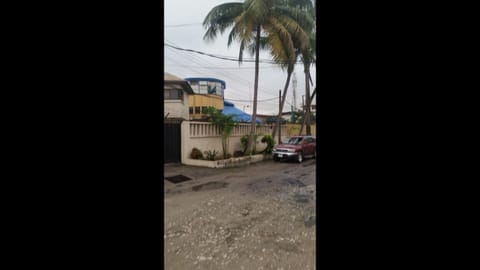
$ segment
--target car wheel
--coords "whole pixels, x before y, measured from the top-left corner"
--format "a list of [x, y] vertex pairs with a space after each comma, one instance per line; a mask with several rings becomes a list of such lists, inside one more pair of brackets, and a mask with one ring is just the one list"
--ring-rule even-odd
[[304, 162], [303, 161], [303, 153], [301, 152], [299, 152], [297, 157], [297, 161], [300, 163]]

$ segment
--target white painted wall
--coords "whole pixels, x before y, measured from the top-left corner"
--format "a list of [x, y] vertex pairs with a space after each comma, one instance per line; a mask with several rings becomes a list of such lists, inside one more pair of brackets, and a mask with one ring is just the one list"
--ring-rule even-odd
[[[181, 125], [181, 132], [182, 136], [181, 141], [181, 159], [183, 164], [188, 164], [188, 159], [190, 159], [190, 155], [193, 148], [196, 147], [204, 153], [204, 151], [215, 150], [219, 152], [219, 155], [223, 155], [221, 136], [212, 124], [203, 122], [187, 121], [183, 121]], [[238, 150], [243, 150], [240, 140], [242, 136], [249, 134], [249, 124], [241, 124], [233, 130], [232, 134], [229, 138], [229, 152], [233, 157], [233, 153]], [[265, 149], [267, 145], [261, 142], [263, 136], [259, 136], [257, 140], [256, 151], [261, 151]], [[257, 133], [260, 133], [264, 135], [269, 134], [271, 135], [271, 129], [268, 127], [258, 128]], [[282, 134], [287, 134], [286, 130], [286, 126], [282, 126]], [[286, 138], [283, 135], [282, 138]]]
[[168, 118], [180, 118], [189, 119], [188, 102], [188, 95], [185, 91], [183, 94], [183, 100], [164, 100], [164, 110], [165, 116], [168, 112]]

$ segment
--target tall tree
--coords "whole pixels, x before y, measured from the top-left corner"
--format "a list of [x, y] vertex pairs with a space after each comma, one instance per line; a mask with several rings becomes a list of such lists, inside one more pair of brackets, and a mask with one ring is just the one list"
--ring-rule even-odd
[[[309, 30], [310, 36], [310, 46], [307, 47], [301, 50], [301, 59], [303, 63], [304, 67], [305, 79], [305, 85], [306, 105], [306, 115], [305, 119], [306, 125], [306, 134], [311, 136], [311, 117], [310, 119], [311, 111], [311, 102], [310, 93], [310, 84], [314, 85], [310, 73], [310, 66], [316, 61], [315, 56], [316, 58], [316, 29], [314, 23], [310, 32]], [[311, 2], [308, 0], [294, 0], [296, 1], [307, 2], [307, 1], [311, 3], [313, 8], [310, 10], [312, 11], [311, 16], [316, 20], [315, 13], [315, 6], [316, 2]]]
[[226, 160], [229, 156], [229, 151], [228, 147], [229, 143], [229, 138], [231, 134], [236, 123], [233, 119], [234, 115], [225, 115], [221, 113], [221, 111], [213, 107], [209, 107], [203, 112], [207, 115], [207, 119], [216, 126], [217, 126], [221, 135], [222, 140], [222, 144], [223, 156]]
[[241, 63], [243, 58], [243, 52], [249, 45], [254, 44], [255, 56], [255, 68], [254, 89], [252, 121], [248, 145], [246, 149], [251, 149], [254, 137], [256, 124], [257, 106], [259, 71], [259, 52], [261, 45], [261, 39], [264, 38], [269, 45], [274, 59], [284, 57], [283, 59], [289, 58], [293, 58], [294, 54], [285, 57], [286, 52], [290, 52], [294, 51], [294, 45], [290, 34], [294, 28], [300, 29], [301, 27], [290, 17], [286, 13], [281, 13], [280, 4], [283, 0], [246, 0], [242, 3], [227, 3], [221, 4], [215, 7], [209, 12], [204, 20], [203, 25], [207, 30], [204, 36], [204, 40], [211, 40], [215, 39], [218, 33], [223, 34], [225, 30], [231, 28], [228, 38], [228, 47], [235, 40], [240, 42], [239, 62]]
[[[300, 27], [289, 28], [294, 46], [294, 51], [290, 52], [286, 51], [285, 55], [294, 54], [294, 58], [277, 58], [276, 61], [281, 65], [282, 69], [287, 69], [287, 78], [284, 87], [278, 116], [280, 119], [283, 110], [292, 73], [293, 73], [296, 62], [301, 51], [309, 50], [310, 44], [310, 38], [309, 31], [311, 31], [314, 26], [314, 8], [311, 0], [284, 0], [279, 2], [279, 7], [277, 7], [280, 13], [286, 14], [295, 21], [295, 23]], [[279, 129], [278, 124], [274, 126], [272, 133], [272, 137], [275, 138], [276, 132]]]

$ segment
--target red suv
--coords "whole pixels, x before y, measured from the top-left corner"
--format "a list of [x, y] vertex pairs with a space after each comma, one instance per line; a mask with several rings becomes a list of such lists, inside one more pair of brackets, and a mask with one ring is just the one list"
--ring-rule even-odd
[[316, 139], [311, 136], [295, 136], [288, 139], [287, 142], [277, 145], [273, 150], [273, 160], [277, 161], [280, 160], [288, 160], [293, 159], [300, 163], [307, 157], [311, 157], [316, 158]]

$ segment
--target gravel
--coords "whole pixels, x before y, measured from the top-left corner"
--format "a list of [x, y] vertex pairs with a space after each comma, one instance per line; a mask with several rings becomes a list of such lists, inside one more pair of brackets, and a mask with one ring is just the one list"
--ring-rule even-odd
[[175, 270], [190, 269], [315, 269], [315, 185], [305, 185], [302, 179], [295, 179], [295, 175], [308, 176], [303, 165], [288, 169], [289, 176], [285, 177], [282, 170], [276, 170], [284, 177], [266, 176], [260, 175], [254, 179], [246, 177], [223, 176], [224, 181], [229, 181], [231, 185], [224, 185], [226, 188], [196, 192], [192, 191], [170, 196], [166, 209], [164, 237], [165, 243], [165, 269]]

